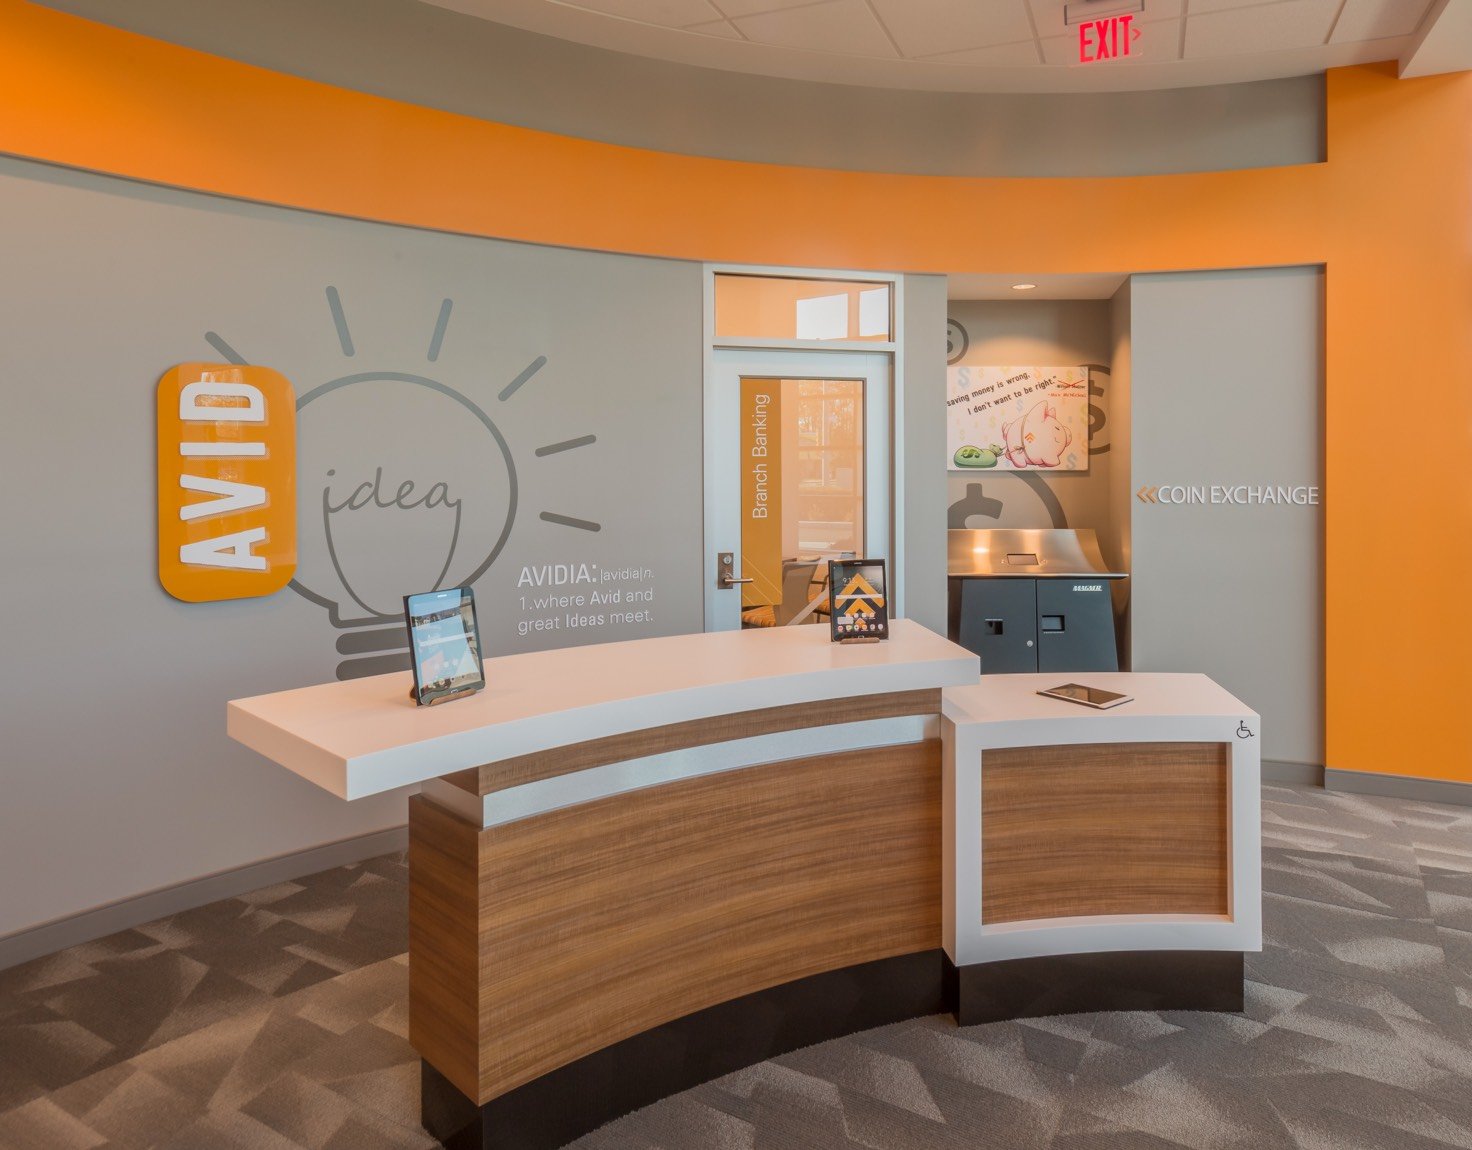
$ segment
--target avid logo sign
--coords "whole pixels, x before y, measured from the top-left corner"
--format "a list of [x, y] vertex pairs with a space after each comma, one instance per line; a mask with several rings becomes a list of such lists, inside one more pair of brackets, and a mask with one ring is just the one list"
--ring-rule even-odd
[[178, 600], [198, 602], [265, 596], [281, 589], [292, 579], [297, 564], [295, 396], [285, 376], [260, 366], [186, 363], [167, 371], [157, 388], [158, 568], [161, 585]]
[[1150, 485], [1146, 484], [1136, 492], [1137, 499], [1143, 503], [1174, 505], [1236, 505], [1245, 506], [1268, 505], [1317, 506], [1320, 502], [1320, 488], [1315, 485]]

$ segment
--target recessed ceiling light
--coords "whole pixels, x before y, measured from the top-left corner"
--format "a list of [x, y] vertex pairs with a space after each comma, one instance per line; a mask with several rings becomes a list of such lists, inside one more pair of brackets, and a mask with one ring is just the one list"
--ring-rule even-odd
[[1012, 290], [1017, 291], [1028, 291], [1036, 289], [1037, 285], [1033, 283], [1020, 283], [1012, 285]]

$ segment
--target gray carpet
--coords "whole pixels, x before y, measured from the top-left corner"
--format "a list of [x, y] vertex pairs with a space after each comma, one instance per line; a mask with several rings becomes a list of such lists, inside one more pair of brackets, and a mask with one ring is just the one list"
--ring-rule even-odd
[[[1082, 1015], [959, 1029], [944, 1015], [916, 1020], [813, 1047], [729, 1076], [628, 1116], [579, 1141], [577, 1150], [1032, 1150], [1169, 1150], [1175, 1148], [1390, 1150], [1472, 1146], [1472, 809], [1273, 786], [1264, 798], [1266, 949], [1249, 957], [1245, 1014], [1149, 1013]], [[417, 1123], [417, 1061], [406, 1041], [405, 876], [401, 859], [386, 857], [218, 903], [0, 973], [0, 1146], [7, 1150], [102, 1148], [349, 1150], [433, 1147]]]

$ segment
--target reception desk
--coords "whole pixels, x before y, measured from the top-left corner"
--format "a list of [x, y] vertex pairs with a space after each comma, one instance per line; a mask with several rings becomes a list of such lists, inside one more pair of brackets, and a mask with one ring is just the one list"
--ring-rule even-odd
[[[1208, 958], [1213, 991], [1195, 1005], [1231, 1010], [1241, 999], [1241, 951], [1255, 948], [1255, 761], [1223, 732], [1232, 721], [1256, 717], [1200, 677], [1161, 677], [1160, 705], [1143, 689], [1137, 721], [1028, 697], [1037, 676], [998, 676], [979, 684], [976, 656], [911, 622], [895, 621], [889, 642], [841, 646], [829, 643], [826, 627], [689, 635], [486, 660], [488, 687], [482, 694], [435, 708], [418, 708], [408, 698], [408, 673], [300, 689], [231, 703], [229, 734], [344, 799], [410, 786], [410, 1040], [422, 1056], [424, 1126], [449, 1147], [555, 1148], [631, 1109], [756, 1061], [839, 1035], [950, 1008], [963, 1020], [1127, 1003], [1118, 993], [1091, 996], [1098, 969], [1073, 994], [1010, 996], [1049, 968], [1008, 966], [1096, 952], [1115, 954], [1128, 981], [1143, 985], [1172, 970], [1159, 967], [1158, 952], [1179, 949]], [[1232, 803], [1220, 822], [1227, 854], [1203, 861], [1193, 842], [1155, 839], [1160, 819], [1139, 822], [1132, 867], [1174, 873], [1173, 851], [1191, 846], [1186, 869], [1217, 867], [1192, 887], [1193, 899], [1215, 883], [1225, 892], [1210, 907], [1170, 901], [1174, 879], [1135, 884], [1132, 902], [1051, 904], [1082, 849], [1085, 866], [1118, 844], [1089, 831], [1082, 813], [1105, 794], [1138, 798], [1178, 773], [1183, 761], [1172, 750], [1163, 761], [1154, 752], [1178, 743], [1212, 745], [1190, 787], [1170, 798], [1174, 813]], [[1179, 727], [1163, 713], [1200, 710], [1208, 688], [1220, 713], [1211, 724]], [[1170, 694], [1164, 680], [1189, 678], [1201, 689]]]

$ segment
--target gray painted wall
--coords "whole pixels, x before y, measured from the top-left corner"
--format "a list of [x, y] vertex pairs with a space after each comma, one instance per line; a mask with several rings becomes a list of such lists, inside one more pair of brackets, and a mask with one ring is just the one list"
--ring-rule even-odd
[[794, 81], [689, 66], [574, 44], [407, 0], [44, 0], [49, 6], [271, 69], [478, 117], [619, 144], [736, 159], [863, 170], [1006, 176], [1102, 176], [1224, 169], [1317, 162], [1324, 153], [1324, 96], [1322, 76], [1163, 91], [1035, 95], [919, 92]]
[[1106, 300], [1001, 301], [952, 301], [949, 307], [952, 342], [960, 338], [966, 349], [953, 361], [959, 365], [1097, 365], [1090, 373], [1091, 387], [1090, 469], [1086, 472], [1012, 473], [950, 471], [948, 481], [949, 527], [1086, 528], [1096, 530], [1108, 554], [1117, 553], [1117, 531], [1109, 500], [1112, 448], [1110, 303]]
[[946, 392], [946, 277], [910, 275], [904, 278], [904, 310], [902, 339], [903, 404], [898, 406], [897, 436], [903, 439], [904, 463], [903, 503], [896, 503], [903, 518], [903, 533], [899, 542], [905, 557], [905, 615], [940, 634], [946, 633], [946, 483], [944, 469], [936, 464], [946, 456], [946, 439], [943, 415]]
[[[1322, 271], [1302, 267], [1139, 276], [1132, 280], [1130, 301], [1132, 460], [1131, 485], [1318, 485], [1322, 483]], [[1161, 505], [1131, 496], [1133, 668], [1138, 671], [1204, 671], [1263, 715], [1262, 755], [1268, 759], [1315, 764], [1323, 763], [1323, 519], [1321, 506]]]
[[[384, 492], [406, 477], [448, 483], [466, 507], [447, 582], [463, 579], [484, 558], [508, 512], [509, 472], [470, 404], [490, 417], [507, 440], [519, 500], [506, 548], [476, 584], [489, 654], [701, 629], [701, 283], [699, 266], [453, 237], [241, 204], [3, 159], [0, 163], [0, 370], [8, 403], [0, 428], [1, 629], [7, 654], [0, 664], [0, 874], [27, 879], [0, 883], [0, 935], [167, 884], [404, 822], [402, 794], [342, 803], [225, 738], [225, 701], [379, 668], [342, 657], [331, 611], [290, 589], [264, 599], [193, 605], [172, 600], [156, 583], [154, 393], [158, 377], [175, 362], [219, 359], [206, 333], [293, 380], [299, 400], [315, 387], [351, 375], [367, 377], [306, 403], [299, 412], [300, 580], [320, 599], [362, 616], [325, 554], [321, 492], [343, 495], [382, 467]], [[455, 526], [439, 512], [370, 507], [329, 517], [351, 591], [376, 611], [393, 614], [398, 594], [427, 588], [443, 563]], [[521, 605], [547, 589], [519, 586], [527, 569], [582, 563], [641, 571], [614, 584], [652, 593], [651, 621], [518, 634], [518, 623], [567, 613]], [[339, 290], [353, 354], [341, 343], [324, 293]], [[464, 402], [383, 372], [432, 378], [456, 390]], [[429, 354], [444, 299], [453, 303], [438, 357]], [[535, 449], [589, 435], [596, 443], [538, 456]], [[542, 356], [546, 364], [503, 401], [506, 386]], [[543, 511], [599, 525], [597, 532], [542, 519]]]
[[[1133, 442], [1132, 430], [1133, 416], [1132, 389], [1133, 361], [1131, 331], [1132, 284], [1127, 279], [1110, 301], [1111, 374], [1109, 388], [1111, 421], [1110, 433], [1109, 520], [1114, 530], [1103, 546], [1105, 558], [1118, 570], [1131, 571], [1133, 562], [1131, 493]], [[1112, 590], [1116, 615], [1121, 669], [1132, 669], [1130, 597], [1132, 580], [1115, 584]]]

